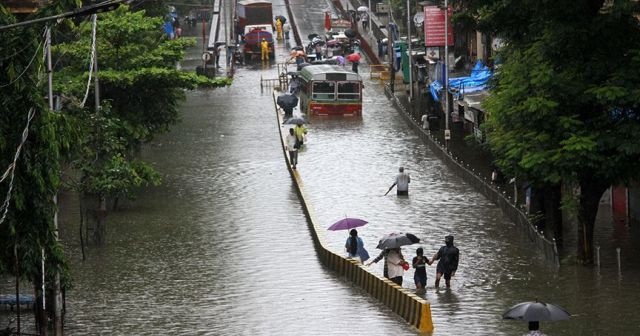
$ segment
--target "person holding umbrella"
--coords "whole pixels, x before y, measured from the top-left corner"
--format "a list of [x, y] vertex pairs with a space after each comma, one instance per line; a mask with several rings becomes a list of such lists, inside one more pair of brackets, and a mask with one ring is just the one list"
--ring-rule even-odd
[[450, 280], [452, 276], [454, 276], [458, 266], [459, 260], [459, 249], [453, 245], [454, 238], [451, 234], [445, 237], [445, 246], [442, 246], [436, 254], [432, 257], [431, 264], [436, 260], [439, 260], [437, 265], [436, 272], [435, 287], [439, 288], [440, 278], [444, 275], [446, 287], [450, 289]]
[[385, 249], [374, 259], [366, 265], [368, 266], [379, 261], [383, 259], [385, 260], [384, 267], [383, 276], [389, 279], [393, 282], [402, 287], [403, 277], [405, 268], [406, 266], [408, 270], [408, 264], [405, 260], [400, 248], [400, 247], [391, 248]]
[[359, 237], [356, 229], [350, 229], [350, 235], [345, 244], [345, 247], [348, 253], [348, 258], [359, 258], [361, 262], [365, 263], [364, 262], [369, 259], [368, 251], [364, 248], [364, 244], [363, 240]]

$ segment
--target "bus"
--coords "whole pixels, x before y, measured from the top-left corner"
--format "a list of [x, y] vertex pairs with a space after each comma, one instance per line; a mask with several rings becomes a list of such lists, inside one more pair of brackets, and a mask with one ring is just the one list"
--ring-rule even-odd
[[300, 105], [301, 112], [311, 116], [315, 115], [322, 116], [362, 116], [362, 79], [360, 75], [343, 67], [338, 65], [319, 64], [305, 66], [298, 72]]

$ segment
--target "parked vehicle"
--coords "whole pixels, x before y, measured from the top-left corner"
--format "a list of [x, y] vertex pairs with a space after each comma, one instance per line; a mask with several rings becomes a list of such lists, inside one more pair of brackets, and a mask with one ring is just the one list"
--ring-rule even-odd
[[243, 0], [237, 2], [236, 12], [238, 19], [237, 33], [243, 34], [244, 45], [242, 51], [246, 62], [255, 55], [261, 55], [260, 43], [264, 37], [269, 43], [269, 55], [271, 59], [275, 58], [275, 53], [273, 37], [273, 21], [272, 3], [268, 0]]

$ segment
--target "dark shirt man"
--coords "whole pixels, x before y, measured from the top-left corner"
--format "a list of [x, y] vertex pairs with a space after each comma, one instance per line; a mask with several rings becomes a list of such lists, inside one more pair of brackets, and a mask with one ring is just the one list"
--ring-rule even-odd
[[452, 276], [454, 276], [458, 266], [459, 260], [459, 249], [453, 245], [453, 241], [454, 237], [451, 235], [445, 236], [445, 246], [442, 246], [439, 250], [433, 257], [431, 261], [439, 260], [437, 266], [436, 272], [435, 287], [439, 287], [439, 283], [442, 276], [444, 275], [446, 287], [450, 289], [450, 280]]

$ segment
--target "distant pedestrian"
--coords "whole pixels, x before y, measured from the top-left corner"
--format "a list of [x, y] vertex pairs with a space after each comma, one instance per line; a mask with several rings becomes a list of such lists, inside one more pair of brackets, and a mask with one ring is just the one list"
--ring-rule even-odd
[[361, 20], [363, 29], [366, 30], [368, 29], [369, 20], [369, 16], [368, 13], [364, 12], [361, 16], [360, 18]]
[[297, 164], [298, 160], [298, 149], [296, 146], [297, 139], [293, 128], [289, 128], [289, 133], [286, 137], [285, 145], [289, 155], [290, 162], [292, 169], [296, 169]]
[[352, 70], [353, 72], [358, 73], [358, 68], [359, 62], [357, 61], [353, 61], [352, 64]]
[[348, 253], [348, 258], [357, 258], [363, 263], [370, 258], [368, 252], [364, 247], [364, 241], [359, 237], [356, 229], [350, 229], [350, 236], [345, 243], [345, 247]]
[[385, 194], [386, 196], [395, 186], [397, 190], [397, 196], [408, 196], [408, 188], [410, 181], [410, 175], [404, 171], [404, 167], [399, 167], [399, 172], [394, 182], [389, 189]]
[[423, 114], [421, 118], [422, 124], [422, 128], [426, 130], [426, 128], [427, 130], [429, 125], [428, 122], [428, 116], [425, 112], [425, 114]]
[[453, 245], [454, 238], [451, 234], [445, 237], [445, 246], [442, 246], [436, 254], [432, 257], [431, 264], [436, 260], [439, 260], [437, 265], [436, 272], [435, 287], [439, 287], [440, 279], [444, 275], [446, 287], [450, 289], [450, 280], [455, 274], [457, 270], [459, 261], [459, 249]]
[[278, 18], [275, 23], [277, 35], [277, 40], [282, 40], [283, 38], [283, 29], [282, 25], [283, 25], [280, 19]]
[[419, 292], [423, 291], [426, 287], [427, 280], [426, 265], [432, 265], [428, 258], [423, 256], [423, 248], [417, 248], [416, 252], [416, 256], [412, 259], [412, 265], [415, 270], [414, 277], [414, 281], [416, 288]]
[[290, 25], [286, 20], [282, 27], [284, 34], [285, 41], [290, 39], [290, 33], [291, 27]]
[[268, 40], [267, 42], [265, 38], [262, 38], [262, 40], [260, 44], [261, 48], [261, 59], [262, 61], [269, 60], [269, 45]]
[[322, 47], [321, 43], [317, 43], [314, 47], [315, 50], [316, 60], [322, 60]]

